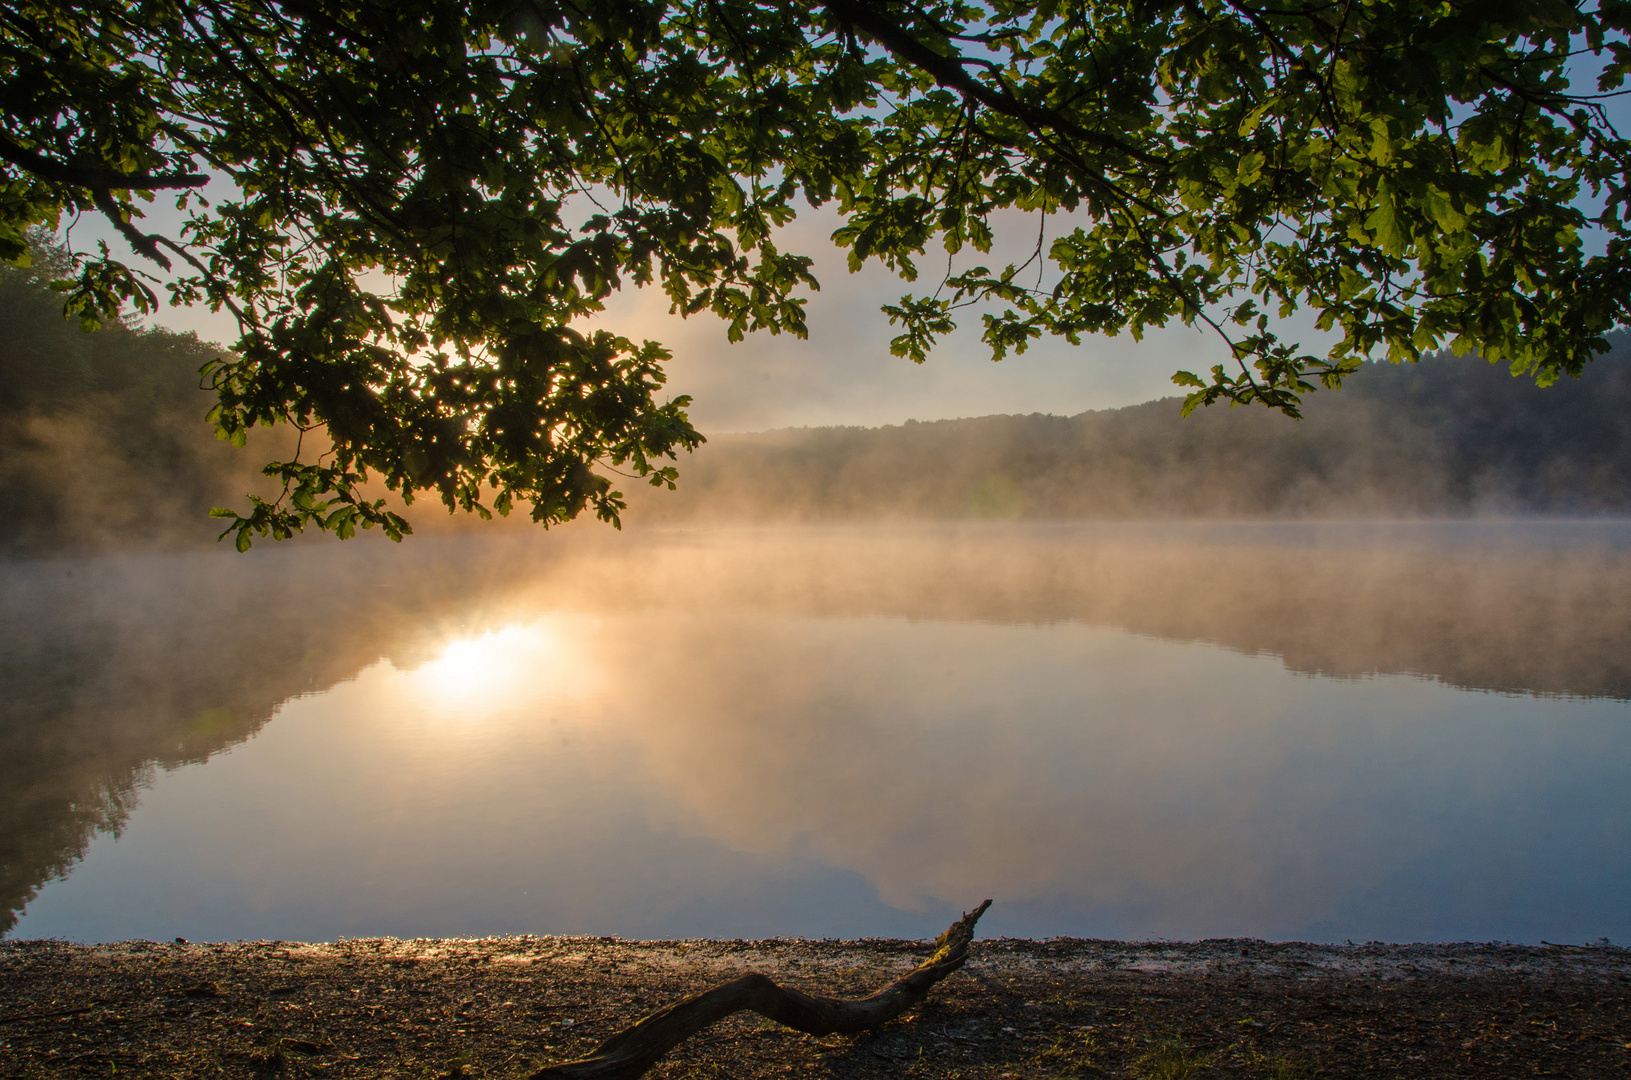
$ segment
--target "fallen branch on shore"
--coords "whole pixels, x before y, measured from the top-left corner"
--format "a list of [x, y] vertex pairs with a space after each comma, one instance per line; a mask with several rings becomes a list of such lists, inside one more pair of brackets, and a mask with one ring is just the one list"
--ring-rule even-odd
[[855, 1033], [876, 1028], [923, 1000], [931, 988], [965, 963], [978, 919], [991, 904], [989, 899], [954, 923], [937, 939], [935, 952], [916, 969], [869, 997], [851, 1000], [815, 997], [782, 987], [763, 974], [753, 973], [684, 1000], [608, 1038], [590, 1058], [545, 1067], [532, 1074], [532, 1080], [636, 1080], [678, 1044], [720, 1020], [741, 1010], [750, 1010], [790, 1028], [813, 1035]]

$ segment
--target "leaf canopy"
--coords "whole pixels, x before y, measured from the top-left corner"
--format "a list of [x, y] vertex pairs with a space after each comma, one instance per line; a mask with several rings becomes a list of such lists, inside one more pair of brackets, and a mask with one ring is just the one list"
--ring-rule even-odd
[[[1481, 354], [1545, 383], [1580, 371], [1627, 315], [1627, 146], [1607, 109], [1631, 65], [1631, 2], [1550, 0], [988, 0], [980, 4], [907, 0], [502, 0], [341, 3], [330, 0], [19, 0], [0, 9], [0, 258], [27, 261], [31, 231], [99, 213], [125, 236], [139, 261], [81, 252], [57, 285], [86, 324], [169, 300], [231, 310], [243, 331], [234, 352], [207, 365], [219, 434], [239, 442], [249, 426], [285, 422], [321, 432], [322, 454], [269, 464], [287, 497], [220, 513], [240, 545], [314, 525], [341, 533], [378, 525], [399, 538], [408, 523], [362, 492], [365, 479], [484, 515], [525, 501], [545, 524], [590, 511], [614, 523], [624, 504], [607, 470], [673, 485], [675, 455], [700, 443], [682, 397], [662, 399], [664, 349], [581, 327], [622, 286], [661, 287], [677, 313], [720, 316], [734, 341], [757, 329], [803, 335], [812, 260], [777, 247], [777, 230], [805, 207], [835, 206], [853, 269], [874, 258], [914, 281], [921, 262], [961, 254], [927, 291], [884, 307], [901, 329], [892, 350], [915, 361], [972, 311], [996, 359], [1045, 335], [1138, 334], [1174, 322], [1207, 325], [1228, 340], [1236, 365], [1174, 377], [1192, 391], [1186, 404], [1261, 403], [1296, 415], [1300, 394], [1339, 382], [1369, 356], [1408, 361], [1440, 347]], [[1030, 263], [983, 267], [997, 215], [1018, 210], [1043, 219]], [[1275, 316], [1311, 311], [1335, 343], [1318, 356], [1277, 335]], [[172, 232], [148, 229], [142, 210], [158, 198], [175, 201], [185, 222]], [[229, 182], [225, 198], [204, 198], [211, 176]]]

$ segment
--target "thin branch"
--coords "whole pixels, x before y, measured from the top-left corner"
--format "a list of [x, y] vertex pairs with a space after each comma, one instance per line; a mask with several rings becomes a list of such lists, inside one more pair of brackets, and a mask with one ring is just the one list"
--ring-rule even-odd
[[104, 217], [122, 235], [135, 251], [168, 271], [173, 267], [171, 261], [159, 251], [158, 242], [162, 238], [156, 235], [145, 234], [135, 227], [123, 208], [116, 204], [111, 195], [106, 189], [92, 188], [93, 201]]

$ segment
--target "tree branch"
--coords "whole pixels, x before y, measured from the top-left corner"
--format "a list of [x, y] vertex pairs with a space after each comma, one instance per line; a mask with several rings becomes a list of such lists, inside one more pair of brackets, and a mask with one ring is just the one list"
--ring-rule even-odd
[[995, 67], [985, 60], [942, 55], [887, 17], [869, 0], [826, 0], [826, 8], [841, 22], [861, 30], [897, 57], [927, 72], [940, 84], [973, 99], [994, 112], [1019, 120], [1037, 131], [1052, 130], [1075, 140], [1120, 153], [1145, 165], [1164, 165], [1163, 161], [1123, 140], [1084, 127], [1053, 109], [1031, 105], [974, 78], [963, 67], [963, 63], [976, 62]]
[[94, 203], [107, 220], [126, 240], [134, 250], [168, 271], [172, 268], [172, 263], [159, 249], [157, 236], [146, 234], [136, 228], [124, 209], [115, 203], [107, 189], [96, 187], [91, 189]]
[[0, 159], [49, 181], [102, 191], [117, 190], [152, 190], [201, 187], [208, 183], [209, 176], [197, 173], [149, 174], [125, 174], [98, 167], [85, 167], [47, 157], [21, 145], [0, 130]]
[[876, 1028], [921, 1001], [935, 984], [965, 964], [977, 920], [991, 904], [989, 898], [946, 930], [936, 942], [936, 951], [915, 970], [867, 998], [848, 1000], [814, 997], [781, 987], [764, 974], [753, 973], [687, 999], [605, 1040], [592, 1057], [543, 1068], [532, 1074], [531, 1080], [636, 1080], [678, 1044], [729, 1015], [747, 1009], [799, 1031], [817, 1035], [854, 1033]]

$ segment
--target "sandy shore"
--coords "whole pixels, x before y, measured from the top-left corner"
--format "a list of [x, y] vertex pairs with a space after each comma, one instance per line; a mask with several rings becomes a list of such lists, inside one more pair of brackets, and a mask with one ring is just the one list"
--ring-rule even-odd
[[[735, 1016], [688, 1042], [648, 1075], [655, 1077], [932, 1077], [1003, 1080], [1084, 1076], [1177, 1077], [1631, 1077], [1631, 949], [1493, 945], [1318, 946], [1240, 941], [1165, 943], [1002, 940], [977, 941], [970, 962], [904, 1017], [866, 1035], [820, 1038], [794, 1033], [750, 1014]], [[914, 966], [927, 953], [923, 943], [894, 941], [635, 941], [527, 937], [466, 940], [352, 940], [323, 944], [256, 941], [225, 944], [0, 942], [0, 1075], [22, 1078], [288, 1076], [363, 1077], [524, 1076], [539, 1064], [585, 1056], [608, 1034], [686, 995], [753, 970], [812, 993], [860, 997]]]

